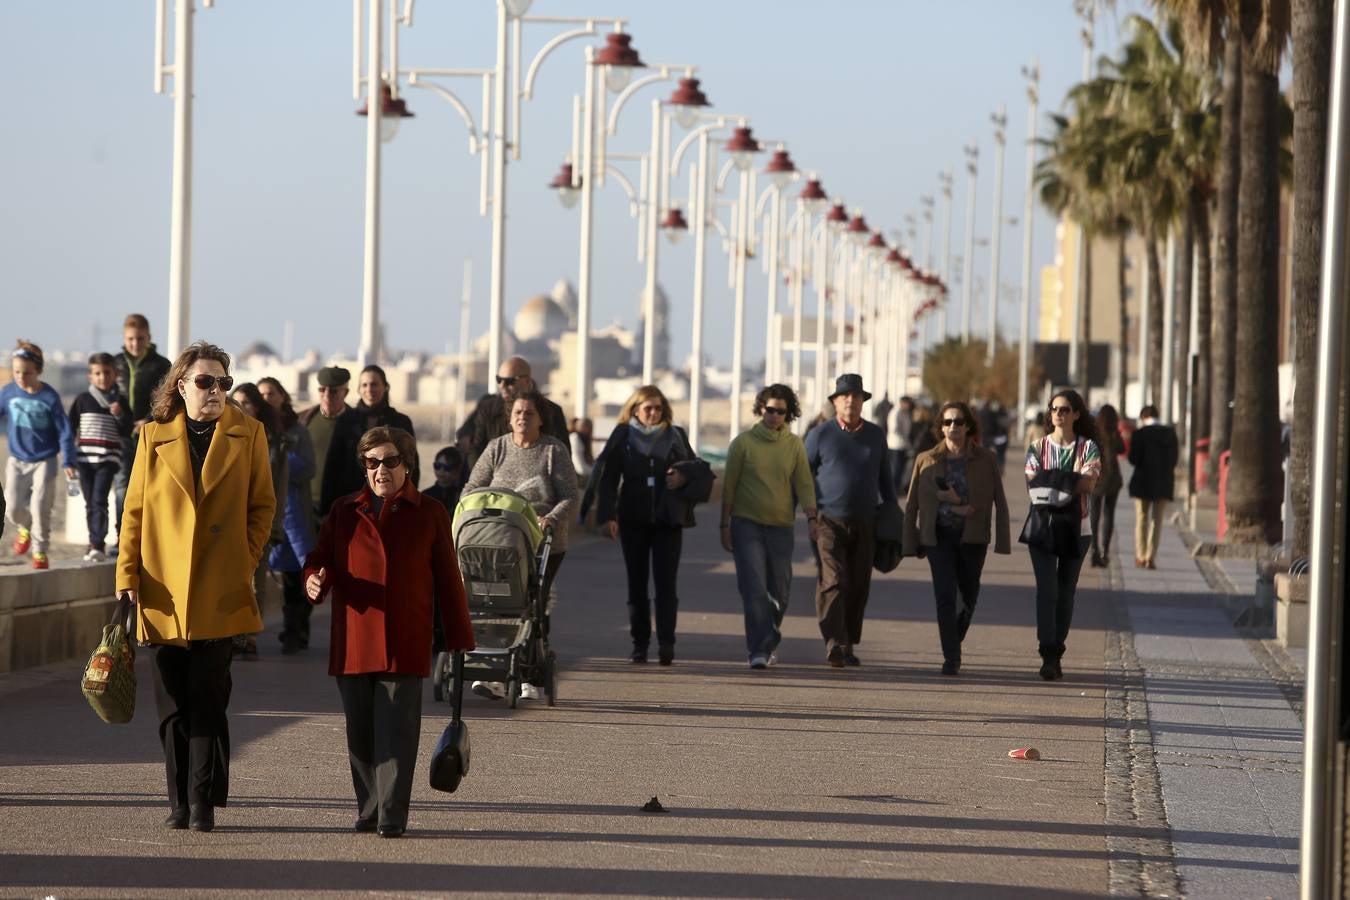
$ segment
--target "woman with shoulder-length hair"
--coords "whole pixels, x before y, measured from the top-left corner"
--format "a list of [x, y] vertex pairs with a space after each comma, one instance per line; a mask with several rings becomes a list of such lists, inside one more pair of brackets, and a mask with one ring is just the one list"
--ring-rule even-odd
[[422, 679], [429, 675], [433, 637], [433, 604], [439, 611], [447, 651], [473, 650], [474, 642], [463, 584], [452, 539], [450, 518], [443, 504], [422, 497], [409, 473], [417, 448], [410, 433], [394, 427], [375, 427], [360, 437], [356, 453], [367, 483], [359, 492], [337, 499], [324, 520], [316, 547], [305, 563], [305, 590], [311, 602], [332, 601], [329, 673], [335, 677], [343, 706], [350, 765], [358, 812], [353, 829], [391, 839], [402, 835], [406, 828], [420, 734]]
[[1119, 431], [1119, 414], [1111, 404], [1103, 404], [1096, 415], [1096, 439], [1101, 455], [1101, 475], [1089, 498], [1089, 515], [1092, 544], [1091, 562], [1093, 567], [1102, 568], [1108, 566], [1114, 530], [1115, 514], [1118, 496], [1124, 484], [1118, 458], [1125, 453], [1125, 446]]
[[806, 515], [813, 541], [816, 536], [816, 508], [814, 484], [803, 441], [787, 427], [801, 415], [798, 398], [788, 385], [772, 384], [757, 394], [752, 412], [761, 420], [733, 440], [728, 451], [723, 487], [720, 537], [723, 548], [733, 554], [743, 606], [750, 669], [763, 669], [773, 665], [781, 638], [780, 626], [788, 604], [794, 536], [795, 506], [800, 504]]
[[116, 589], [129, 594], [138, 609], [138, 637], [158, 646], [154, 665], [156, 702], [164, 751], [171, 812], [164, 825], [209, 832], [214, 826], [214, 808], [227, 805], [230, 746], [226, 711], [231, 689], [229, 669], [233, 637], [262, 630], [252, 579], [272, 527], [275, 500], [264, 427], [227, 401], [234, 380], [228, 375], [230, 357], [217, 346], [198, 341], [181, 353], [154, 394], [150, 422], [143, 426], [129, 480], [119, 540]]
[[1097, 485], [1101, 470], [1101, 456], [1093, 421], [1079, 393], [1072, 389], [1057, 392], [1050, 401], [1049, 418], [1054, 430], [1028, 447], [1024, 470], [1033, 505], [1043, 505], [1066, 512], [1070, 521], [1077, 523], [1070, 546], [1052, 549], [1028, 544], [1036, 582], [1037, 635], [1042, 663], [1038, 674], [1047, 681], [1063, 678], [1061, 663], [1072, 616], [1077, 583], [1090, 538], [1087, 499]]
[[982, 572], [993, 530], [995, 554], [1011, 554], [1008, 507], [996, 453], [980, 445], [980, 426], [967, 403], [951, 400], [941, 406], [934, 428], [939, 442], [916, 458], [905, 508], [903, 554], [927, 557], [933, 583], [939, 634], [944, 660], [941, 672], [945, 675], [958, 675], [962, 659], [961, 648], [977, 604]]
[[647, 663], [652, 628], [651, 601], [648, 594], [649, 576], [654, 583], [657, 639], [661, 666], [673, 663], [678, 604], [677, 573], [681, 554], [683, 529], [694, 525], [691, 507], [680, 496], [689, 481], [686, 473], [680, 470], [681, 464], [696, 459], [684, 430], [674, 425], [671, 408], [663, 393], [654, 384], [639, 387], [625, 404], [597, 462], [597, 521], [610, 539], [619, 539], [627, 572], [628, 604], [633, 663]]

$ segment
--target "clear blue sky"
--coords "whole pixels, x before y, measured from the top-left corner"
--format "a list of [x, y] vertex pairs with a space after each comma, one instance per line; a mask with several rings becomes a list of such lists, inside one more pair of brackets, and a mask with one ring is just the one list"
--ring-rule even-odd
[[[960, 147], [974, 140], [982, 149], [975, 234], [990, 235], [993, 159], [991, 112], [1004, 103], [1009, 117], [1004, 213], [1022, 216], [1027, 111], [1020, 66], [1039, 57], [1043, 113], [1057, 108], [1082, 68], [1078, 24], [1070, 0], [904, 0], [623, 2], [535, 0], [532, 15], [626, 15], [635, 46], [647, 62], [693, 63], [716, 110], [749, 115], [757, 134], [785, 140], [799, 167], [817, 170], [827, 191], [863, 208], [871, 225], [899, 231], [924, 194], [938, 194], [937, 172], [955, 168], [953, 253], [961, 252], [966, 190]], [[362, 282], [364, 128], [351, 95], [351, 4], [345, 0], [222, 0], [196, 15], [196, 127], [192, 334], [235, 349], [259, 337], [280, 348], [284, 321], [295, 321], [295, 349], [354, 352], [359, 335]], [[0, 4], [0, 77], [11, 87], [8, 125], [0, 142], [0, 298], [6, 343], [21, 334], [51, 349], [92, 350], [95, 325], [111, 350], [125, 312], [144, 311], [161, 337], [166, 331], [172, 102], [152, 92], [153, 3], [68, 2]], [[473, 335], [487, 329], [489, 226], [477, 213], [479, 161], [467, 153], [464, 126], [443, 101], [415, 89], [406, 95], [415, 115], [385, 149], [382, 312], [390, 348], [437, 350], [456, 337], [462, 260], [475, 260]], [[572, 42], [547, 59], [534, 100], [525, 104], [523, 158], [509, 167], [507, 315], [561, 277], [577, 279], [579, 217], [544, 188], [569, 148], [571, 96], [582, 89], [582, 42]], [[491, 66], [494, 52], [495, 2], [421, 0], [413, 28], [402, 31], [402, 66]], [[635, 322], [643, 274], [623, 192], [612, 182], [597, 194], [594, 323]], [[692, 241], [662, 251], [662, 282], [673, 303], [674, 358], [683, 360], [689, 348]], [[730, 359], [731, 305], [725, 258], [718, 245], [710, 253], [706, 347], [716, 361]], [[649, 141], [647, 102], [670, 90], [652, 86], [627, 106], [611, 150], [641, 152]], [[762, 356], [765, 277], [751, 265], [747, 361]], [[1021, 226], [1004, 232], [1002, 282], [1020, 285]], [[1112, 50], [1121, 38], [1115, 19], [1141, 4], [1125, 2], [1098, 29], [1098, 53]], [[1036, 221], [1036, 268], [1052, 259], [1053, 222], [1041, 212]], [[526, 54], [532, 56], [555, 26], [527, 27]], [[1016, 289], [1003, 297], [1003, 329], [1015, 329]], [[988, 280], [988, 249], [977, 251], [976, 279]], [[477, 111], [478, 88], [464, 92]]]

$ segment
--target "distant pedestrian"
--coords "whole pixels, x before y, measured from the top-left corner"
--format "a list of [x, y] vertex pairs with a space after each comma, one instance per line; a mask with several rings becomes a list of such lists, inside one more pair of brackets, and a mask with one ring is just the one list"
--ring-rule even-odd
[[[677, 576], [682, 550], [683, 530], [694, 526], [693, 505], [685, 497], [701, 487], [691, 483], [691, 474], [710, 478], [711, 473], [690, 447], [685, 430], [673, 424], [672, 408], [663, 393], [654, 385], [640, 386], [626, 402], [598, 460], [592, 480], [597, 489], [597, 522], [611, 540], [619, 539], [627, 574], [627, 603], [632, 644], [631, 663], [646, 664], [651, 640], [653, 604], [660, 665], [673, 664], [678, 608]], [[649, 594], [649, 579], [654, 593]]]
[[132, 419], [131, 430], [131, 442], [122, 457], [120, 469], [114, 482], [115, 514], [119, 530], [131, 467], [135, 457], [140, 429], [151, 421], [154, 394], [168, 373], [171, 365], [169, 360], [157, 352], [156, 345], [152, 342], [149, 321], [143, 314], [131, 313], [124, 318], [122, 350], [115, 356], [119, 392], [129, 405]]
[[1139, 428], [1133, 433], [1128, 458], [1134, 468], [1129, 485], [1129, 494], [1135, 500], [1136, 516], [1135, 545], [1135, 566], [1156, 569], [1156, 557], [1167, 506], [1175, 496], [1175, 472], [1179, 456], [1178, 438], [1172, 426], [1159, 423], [1157, 407], [1148, 404], [1140, 412]]
[[593, 448], [593, 424], [590, 418], [573, 418], [569, 427], [569, 441], [574, 467], [577, 472], [580, 483], [585, 484], [594, 467], [595, 459]]
[[443, 505], [452, 519], [463, 490], [467, 475], [462, 454], [456, 447], [448, 446], [438, 450], [433, 462], [435, 482], [422, 492], [425, 497], [435, 500]]
[[123, 455], [130, 452], [132, 414], [116, 383], [115, 359], [108, 353], [95, 353], [89, 357], [89, 388], [77, 396], [70, 406], [69, 419], [76, 443], [76, 463], [84, 502], [89, 546], [83, 560], [96, 563], [106, 560], [106, 541], [109, 524], [108, 502], [113, 483], [120, 469]]
[[880, 504], [897, 504], [895, 486], [886, 462], [887, 446], [883, 430], [861, 417], [863, 403], [870, 398], [859, 374], [843, 374], [837, 378], [834, 392], [829, 396], [836, 416], [808, 433], [805, 444], [808, 462], [813, 473], [818, 508], [817, 541], [819, 560], [816, 599], [818, 623], [826, 645], [827, 661], [832, 667], [855, 666], [862, 664], [853, 650], [861, 641], [864, 612], [868, 600], [875, 548], [875, 529]]
[[1114, 521], [1118, 495], [1123, 485], [1119, 457], [1125, 452], [1124, 443], [1119, 431], [1119, 414], [1111, 404], [1103, 404], [1096, 417], [1097, 439], [1102, 459], [1102, 474], [1089, 498], [1089, 516], [1092, 535], [1092, 550], [1091, 561], [1093, 567], [1102, 568], [1109, 564], [1110, 551], [1114, 533]]
[[322, 520], [337, 498], [359, 491], [366, 481], [357, 456], [356, 448], [362, 434], [360, 416], [345, 400], [349, 390], [350, 372], [343, 367], [329, 366], [319, 370], [316, 377], [319, 403], [299, 413], [298, 420], [309, 432], [315, 455], [315, 471], [310, 483], [316, 519]]
[[464, 588], [451, 535], [451, 520], [440, 503], [425, 500], [411, 481], [407, 460], [417, 451], [412, 436], [399, 428], [376, 428], [360, 437], [357, 451], [367, 479], [361, 491], [338, 499], [323, 523], [316, 548], [305, 562], [305, 590], [312, 603], [332, 602], [329, 671], [336, 679], [344, 713], [347, 748], [357, 808], [354, 830], [394, 839], [405, 833], [421, 729], [422, 680], [430, 674], [434, 607], [447, 629], [445, 639], [449, 651], [472, 650], [474, 643]]
[[1002, 472], [1005, 462], [1008, 443], [1008, 414], [999, 400], [993, 399], [981, 405], [979, 413], [979, 425], [980, 439], [984, 446], [994, 451], [996, 455], [1000, 473]]
[[898, 494], [907, 491], [913, 446], [911, 436], [914, 425], [914, 402], [911, 397], [902, 396], [897, 404], [890, 411], [885, 424], [889, 466]]
[[[512, 400], [521, 394], [539, 391], [529, 363], [521, 357], [512, 357], [502, 362], [495, 377], [497, 390], [480, 398], [474, 410], [457, 431], [456, 437], [464, 446], [469, 467], [473, 466], [490, 441], [511, 432], [510, 415]], [[555, 438], [570, 448], [567, 421], [561, 407], [544, 397], [541, 411], [543, 433]]]
[[153, 666], [160, 739], [163, 744], [171, 811], [165, 827], [209, 832], [214, 826], [214, 808], [224, 806], [228, 798], [230, 749], [227, 707], [231, 690], [230, 666], [233, 636], [258, 632], [263, 628], [252, 579], [271, 532], [275, 504], [265, 428], [226, 400], [234, 380], [227, 374], [231, 357], [215, 345], [197, 341], [178, 357], [154, 397], [151, 422], [143, 427], [127, 495], [117, 565], [116, 590], [128, 593], [138, 609], [138, 638], [158, 646]]
[[1072, 617], [1077, 584], [1084, 556], [1090, 542], [1086, 499], [1096, 485], [1101, 472], [1101, 455], [1095, 440], [1095, 427], [1080, 395], [1075, 390], [1066, 390], [1053, 395], [1049, 410], [1054, 431], [1028, 447], [1024, 469], [1033, 501], [1068, 510], [1068, 517], [1077, 523], [1068, 546], [1057, 551], [1033, 545], [1028, 546], [1036, 582], [1037, 635], [1042, 663], [1039, 673], [1045, 681], [1063, 678], [1061, 662]]
[[67, 480], [77, 479], [75, 441], [69, 418], [56, 391], [39, 379], [44, 367], [44, 355], [38, 345], [20, 339], [11, 354], [12, 382], [0, 389], [0, 419], [5, 419], [9, 455], [5, 472], [5, 491], [9, 499], [8, 517], [15, 527], [14, 553], [20, 557], [32, 550], [31, 566], [35, 569], [47, 569], [51, 519], [57, 486], [58, 456]]
[[[386, 373], [382, 367], [372, 364], [361, 370], [358, 383], [359, 400], [356, 406], [362, 434], [379, 427], [400, 428], [417, 439], [411, 418], [392, 407], [389, 397], [389, 385]], [[416, 488], [420, 481], [420, 466], [415, 454], [410, 462], [410, 475]]]
[[762, 388], [755, 400], [753, 411], [761, 420], [733, 440], [728, 451], [723, 487], [720, 536], [723, 548], [734, 555], [738, 588], [742, 598], [750, 669], [763, 669], [775, 664], [780, 630], [789, 600], [796, 505], [800, 505], [806, 515], [812, 541], [817, 538], [817, 514], [813, 481], [803, 442], [787, 427], [800, 416], [800, 403], [791, 388], [780, 383]]
[[[264, 400], [256, 385], [249, 381], [234, 386], [230, 397], [246, 415], [262, 423], [267, 440], [269, 463], [276, 502], [273, 520], [268, 542], [268, 552], [259, 562], [254, 574], [255, 596], [259, 597], [260, 609], [264, 591], [264, 584], [268, 573], [270, 550], [285, 541], [285, 511], [289, 477], [289, 460], [276, 410]], [[257, 633], [236, 635], [234, 645], [236, 654], [246, 661], [254, 661], [258, 658]]]
[[258, 389], [262, 399], [278, 413], [282, 450], [286, 453], [287, 468], [282, 537], [272, 545], [268, 557], [268, 566], [281, 576], [283, 599], [283, 628], [279, 636], [283, 654], [292, 654], [308, 648], [312, 607], [304, 592], [302, 574], [303, 561], [315, 546], [316, 536], [311, 495], [311, 479], [316, 465], [315, 454], [309, 430], [300, 423], [289, 394], [276, 378], [264, 377], [259, 380]]
[[978, 599], [981, 575], [992, 536], [997, 554], [1011, 554], [1009, 514], [996, 452], [980, 444], [981, 428], [967, 403], [952, 400], [941, 407], [937, 421], [944, 439], [916, 460], [905, 507], [904, 555], [926, 557], [930, 566], [936, 604], [936, 614], [943, 658], [942, 675], [958, 675], [962, 661], [962, 644], [970, 626]]

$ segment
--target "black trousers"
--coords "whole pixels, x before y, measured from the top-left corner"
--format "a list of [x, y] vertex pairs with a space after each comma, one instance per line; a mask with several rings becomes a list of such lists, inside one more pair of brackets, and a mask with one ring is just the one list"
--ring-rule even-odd
[[1044, 659], [1058, 661], [1065, 652], [1065, 642], [1070, 629], [1077, 584], [1089, 538], [1083, 535], [1080, 540], [1078, 556], [1060, 556], [1050, 551], [1033, 546], [1028, 547], [1036, 582], [1037, 634], [1040, 654]]
[[1109, 556], [1114, 530], [1115, 513], [1119, 491], [1104, 495], [1089, 495], [1089, 521], [1092, 534], [1092, 553], [1095, 558]]
[[419, 741], [423, 678], [419, 676], [373, 673], [335, 676], [344, 709], [351, 774], [360, 818], [379, 826], [406, 827]]
[[104, 550], [108, 528], [108, 496], [119, 470], [119, 464], [114, 461], [95, 464], [81, 463], [77, 465], [79, 479], [86, 506], [86, 521], [90, 547]]
[[818, 581], [816, 595], [816, 605], [819, 628], [829, 651], [838, 645], [847, 648], [860, 643], [864, 614], [869, 595], [874, 556], [875, 516], [839, 519], [820, 514], [818, 518]]
[[193, 641], [186, 647], [160, 646], [155, 656], [155, 700], [160, 721], [159, 732], [165, 755], [168, 796], [172, 807], [209, 805], [225, 807], [228, 796], [230, 744], [226, 711], [232, 688], [230, 669], [232, 640], [224, 639]]
[[936, 615], [944, 661], [959, 665], [962, 659], [961, 646], [972, 620], [978, 598], [981, 576], [987, 553], [987, 544], [960, 543], [960, 531], [949, 531], [939, 528], [937, 545], [925, 548], [933, 583], [936, 605]]
[[662, 524], [628, 523], [620, 520], [619, 537], [627, 573], [630, 634], [635, 648], [646, 649], [650, 643], [652, 629], [651, 600], [648, 594], [649, 578], [654, 584], [657, 640], [661, 647], [674, 647], [678, 606], [677, 573], [681, 556], [683, 529]]
[[283, 629], [281, 637], [284, 644], [298, 646], [308, 646], [310, 634], [310, 622], [313, 606], [309, 601], [304, 591], [301, 571], [281, 572], [283, 595]]

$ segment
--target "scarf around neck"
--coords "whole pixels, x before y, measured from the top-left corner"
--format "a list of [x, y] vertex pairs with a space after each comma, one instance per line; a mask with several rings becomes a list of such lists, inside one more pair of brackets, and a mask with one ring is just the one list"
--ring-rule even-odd
[[654, 426], [645, 426], [635, 416], [630, 419], [628, 435], [628, 446], [642, 455], [664, 457], [668, 452], [672, 439], [672, 432], [667, 423], [660, 423]]
[[104, 409], [108, 409], [112, 401], [108, 392], [104, 392], [91, 383], [88, 388], [88, 392], [93, 399]]

